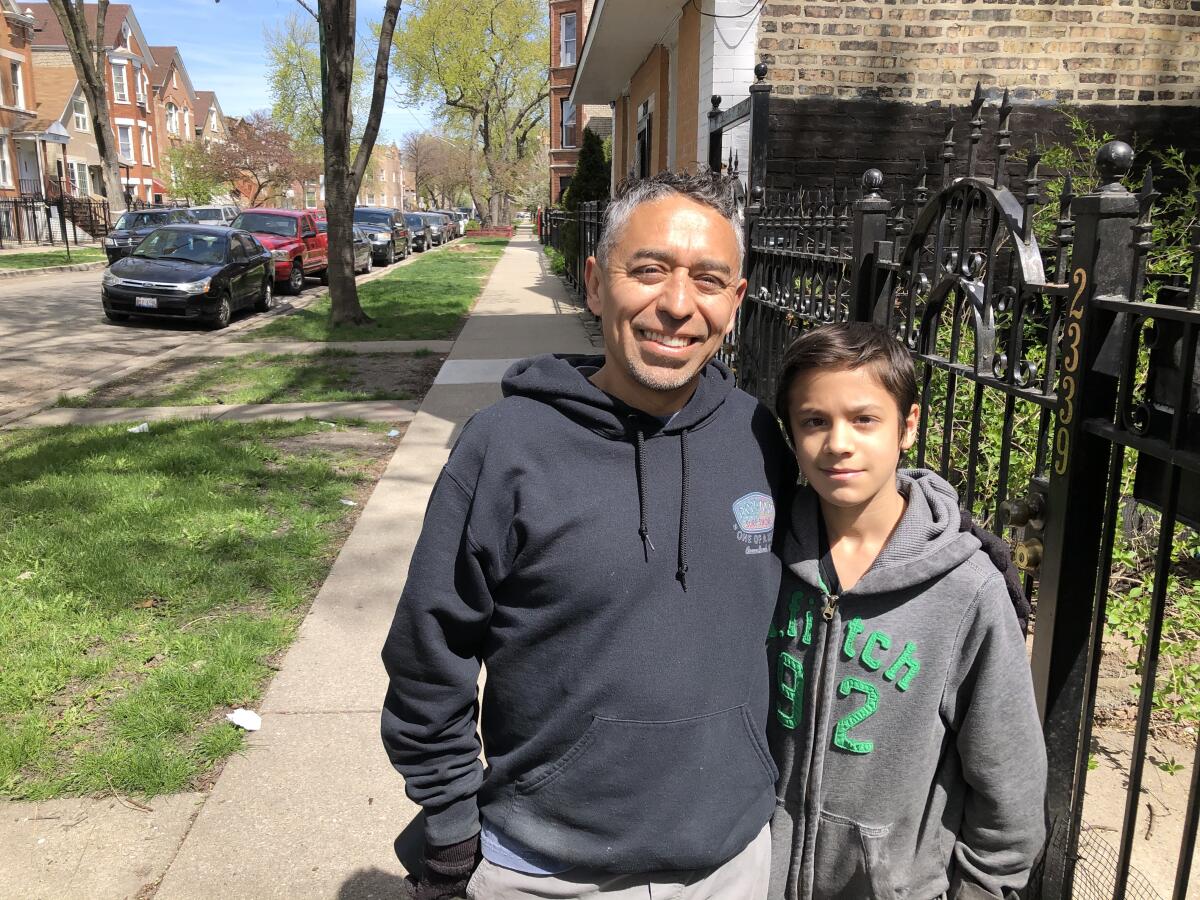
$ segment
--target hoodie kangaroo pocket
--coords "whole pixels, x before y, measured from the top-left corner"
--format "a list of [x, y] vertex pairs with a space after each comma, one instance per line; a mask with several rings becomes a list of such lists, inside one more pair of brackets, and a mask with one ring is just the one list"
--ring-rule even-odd
[[825, 900], [895, 900], [896, 895], [892, 884], [887, 841], [892, 826], [867, 826], [822, 811], [819, 818], [815, 851], [813, 896]]
[[706, 715], [671, 721], [636, 721], [596, 716], [581, 737], [561, 757], [517, 780], [515, 799], [503, 831], [553, 857], [612, 871], [650, 871], [666, 868], [697, 868], [721, 863], [739, 853], [761, 829], [773, 810], [776, 772], [745, 705]]

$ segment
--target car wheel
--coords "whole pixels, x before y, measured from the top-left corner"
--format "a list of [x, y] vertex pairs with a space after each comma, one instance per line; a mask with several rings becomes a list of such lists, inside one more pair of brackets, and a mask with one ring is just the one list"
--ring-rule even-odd
[[294, 295], [298, 295], [303, 291], [304, 285], [304, 274], [300, 259], [293, 260], [293, 261], [287, 284], [288, 292]]
[[373, 260], [372, 255], [368, 252], [366, 259], [365, 265], [363, 270], [364, 274], [368, 274], [372, 271], [373, 265]]
[[268, 277], [264, 281], [263, 290], [256, 302], [255, 309], [260, 312], [267, 312], [274, 308], [275, 304], [275, 299], [272, 284], [272, 279]]
[[121, 323], [127, 322], [130, 318], [130, 314], [121, 313], [105, 308], [104, 313], [107, 319], [114, 322]]
[[396, 260], [396, 251], [395, 244], [393, 243], [388, 245], [387, 255], [385, 261], [385, 266], [391, 266]]
[[228, 295], [223, 293], [219, 299], [217, 311], [210, 321], [211, 327], [216, 330], [224, 329], [230, 324], [232, 313]]
[[329, 283], [329, 279], [328, 268], [324, 268], [319, 274], [320, 284], [326, 287]]

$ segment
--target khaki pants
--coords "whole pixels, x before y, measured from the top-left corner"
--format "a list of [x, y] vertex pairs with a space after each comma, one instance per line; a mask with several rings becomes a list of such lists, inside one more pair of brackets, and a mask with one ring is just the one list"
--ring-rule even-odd
[[484, 860], [478, 866], [467, 887], [467, 897], [471, 900], [606, 900], [765, 900], [769, 883], [770, 839], [768, 827], [764, 827], [757, 837], [739, 854], [724, 864], [709, 869], [672, 871], [641, 875], [610, 875], [582, 869], [573, 869], [558, 875], [531, 875], [510, 870]]

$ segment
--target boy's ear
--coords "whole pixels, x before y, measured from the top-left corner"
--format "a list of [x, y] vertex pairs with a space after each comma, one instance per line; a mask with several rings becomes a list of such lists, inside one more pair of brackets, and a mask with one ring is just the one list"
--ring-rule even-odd
[[900, 446], [902, 450], [906, 451], [912, 447], [916, 440], [917, 435], [920, 422], [920, 409], [919, 405], [914, 403], [911, 407], [903, 423], [903, 430], [901, 436]]

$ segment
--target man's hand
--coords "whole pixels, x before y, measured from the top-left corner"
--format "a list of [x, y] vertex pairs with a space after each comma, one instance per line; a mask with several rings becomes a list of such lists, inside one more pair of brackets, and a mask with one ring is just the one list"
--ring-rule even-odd
[[414, 900], [453, 900], [464, 897], [468, 882], [481, 857], [479, 834], [465, 841], [447, 846], [434, 846], [427, 843], [425, 847], [425, 867], [421, 877], [413, 885], [410, 875], [411, 895]]
[[987, 554], [993, 565], [1003, 574], [1007, 590], [1023, 635], [1027, 634], [1028, 624], [1031, 613], [1031, 605], [1025, 594], [1021, 580], [1021, 575], [1013, 560], [1011, 550], [1006, 541], [989, 531], [978, 527], [967, 510], [960, 508], [960, 531], [969, 532], [981, 542], [983, 551]]

